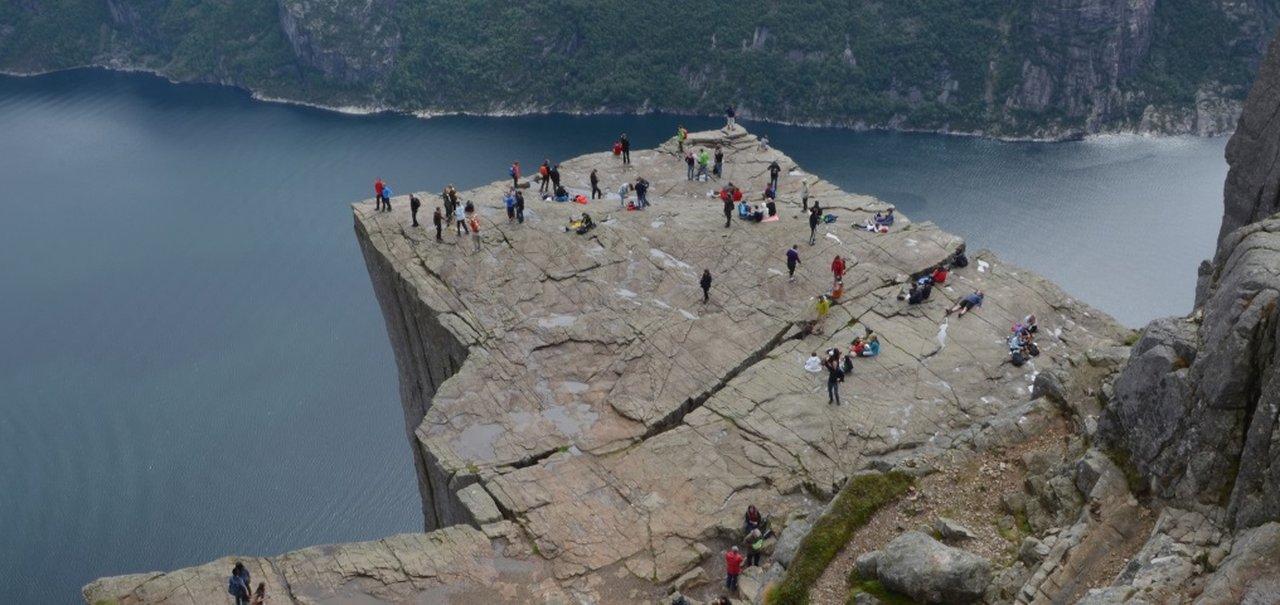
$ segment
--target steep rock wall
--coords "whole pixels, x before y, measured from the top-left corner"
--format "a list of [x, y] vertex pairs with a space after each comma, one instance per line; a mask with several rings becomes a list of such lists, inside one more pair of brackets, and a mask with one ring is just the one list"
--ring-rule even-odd
[[1230, 169], [1225, 190], [1223, 230], [1214, 260], [1202, 266], [1195, 313], [1189, 319], [1164, 319], [1150, 324], [1134, 348], [1131, 361], [1118, 380], [1102, 424], [1103, 438], [1129, 452], [1136, 469], [1147, 479], [1154, 494], [1163, 500], [1204, 510], [1223, 506], [1231, 524], [1240, 528], [1252, 527], [1280, 516], [1280, 415], [1280, 218], [1277, 212], [1277, 181], [1280, 177], [1280, 121], [1273, 120], [1280, 111], [1280, 45], [1273, 44], [1227, 152]]

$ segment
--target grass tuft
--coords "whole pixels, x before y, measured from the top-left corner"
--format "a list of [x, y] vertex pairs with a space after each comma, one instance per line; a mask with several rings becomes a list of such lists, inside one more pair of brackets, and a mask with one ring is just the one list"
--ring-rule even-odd
[[831, 511], [818, 519], [809, 533], [801, 543], [794, 558], [783, 579], [768, 591], [764, 602], [770, 605], [806, 605], [809, 601], [809, 589], [815, 583], [858, 528], [866, 524], [877, 510], [901, 496], [915, 480], [909, 475], [898, 471], [882, 474], [864, 475], [850, 479], [837, 496]]

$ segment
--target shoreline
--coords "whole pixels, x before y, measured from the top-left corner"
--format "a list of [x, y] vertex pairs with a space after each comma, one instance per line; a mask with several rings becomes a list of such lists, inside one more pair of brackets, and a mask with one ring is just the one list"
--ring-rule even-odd
[[[0, 76], [29, 78], [81, 70], [97, 70], [111, 72], [148, 74], [175, 85], [198, 84], [226, 87], [245, 92], [255, 101], [296, 106], [354, 116], [397, 115], [429, 120], [434, 118], [455, 116], [505, 118], [533, 116], [642, 116], [659, 114], [688, 117], [718, 117], [699, 113], [669, 110], [655, 110], [627, 112], [601, 109], [592, 111], [552, 110], [545, 108], [485, 111], [459, 110], [414, 110], [372, 105], [334, 105], [275, 96], [238, 84], [208, 80], [178, 80], [154, 68], [100, 64], [89, 64], [62, 68], [24, 72], [0, 69]], [[998, 136], [979, 131], [966, 131], [919, 128], [900, 128], [883, 125], [868, 125], [861, 120], [850, 123], [829, 121], [772, 119], [739, 116], [740, 120], [766, 125], [815, 129], [838, 129], [853, 132], [875, 132], [917, 134], [979, 138], [1005, 143], [1060, 143], [1086, 141], [1096, 138], [1119, 135], [1153, 138], [1172, 138], [1188, 136], [1207, 139], [1231, 136], [1235, 130], [1213, 134], [1137, 132], [1131, 129], [1117, 129], [1094, 133], [1073, 132], [1054, 137], [1016, 136]]]

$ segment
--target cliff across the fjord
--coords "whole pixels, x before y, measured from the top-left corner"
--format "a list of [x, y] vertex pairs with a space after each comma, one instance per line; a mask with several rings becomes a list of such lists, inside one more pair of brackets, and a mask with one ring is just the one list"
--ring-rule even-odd
[[[775, 528], [800, 528], [850, 475], [874, 469], [929, 473], [939, 461], [1018, 442], [1059, 421], [1059, 405], [1032, 395], [1037, 376], [1052, 373], [1056, 400], [1088, 401], [1109, 361], [1123, 356], [1124, 329], [1043, 279], [979, 251], [923, 304], [909, 306], [895, 297], [910, 275], [945, 261], [962, 241], [934, 226], [901, 217], [887, 235], [855, 228], [886, 204], [836, 189], [740, 129], [692, 134], [689, 146], [724, 145], [725, 177], [757, 199], [774, 160], [782, 166], [777, 222], [724, 224], [721, 202], [710, 195], [717, 183], [688, 180], [673, 140], [656, 149], [633, 151], [630, 166], [606, 152], [579, 157], [559, 165], [570, 192], [588, 194], [587, 175], [596, 168], [605, 191], [641, 176], [652, 182], [650, 209], [632, 212], [619, 208], [616, 195], [586, 204], [544, 202], [530, 189], [525, 224], [509, 223], [499, 200], [509, 181], [462, 193], [477, 206], [485, 237], [480, 252], [450, 229], [438, 243], [431, 227], [409, 227], [407, 196], [393, 199], [393, 213], [376, 213], [367, 201], [355, 205], [356, 229], [398, 360], [405, 414], [416, 458], [429, 532], [358, 544], [321, 547], [250, 561], [255, 576], [269, 582], [279, 603], [653, 603], [676, 582], [697, 598], [715, 594], [705, 578], [721, 578], [720, 552], [741, 539], [742, 512], [751, 503], [774, 515]], [[84, 588], [87, 602], [203, 603], [222, 598], [231, 558], [191, 569], [100, 580]], [[843, 406], [827, 404], [824, 375], [802, 369], [809, 353], [847, 345], [871, 328], [883, 344], [878, 357], [857, 359], [842, 389]], [[1041, 355], [1022, 367], [1011, 366], [1005, 341], [1009, 328], [1030, 312], [1039, 317]], [[837, 253], [848, 259], [844, 297], [811, 334], [815, 297], [831, 288], [830, 261]], [[800, 208], [802, 182], [837, 222], [820, 226], [813, 247]], [[963, 317], [944, 317], [946, 307], [977, 288], [986, 291], [985, 305]], [[573, 215], [589, 211], [599, 226], [583, 236], [564, 229]], [[801, 266], [789, 282], [783, 257], [792, 244], [800, 244]], [[703, 304], [697, 278], [705, 268], [715, 276], [709, 302]], [[439, 196], [422, 193], [425, 220]]]
[[590, 0], [509, 3], [304, 0], [188, 2], [50, 0], [0, 3], [0, 70], [24, 74], [87, 65], [149, 70], [177, 80], [234, 84], [268, 97], [326, 106], [427, 113], [627, 113], [655, 111], [715, 115], [734, 102], [744, 117], [790, 123], [974, 133], [998, 137], [1058, 138], [1100, 132], [1221, 134], [1233, 128], [1245, 93], [1280, 18], [1277, 0], [1131, 0], [801, 1], [601, 2]]

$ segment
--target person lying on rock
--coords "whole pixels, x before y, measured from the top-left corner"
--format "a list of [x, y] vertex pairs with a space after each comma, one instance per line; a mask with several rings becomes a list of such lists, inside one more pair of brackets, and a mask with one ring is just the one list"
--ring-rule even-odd
[[980, 290], [976, 290], [975, 292], [966, 296], [955, 305], [945, 311], [947, 316], [957, 311], [959, 316], [963, 316], [973, 308], [981, 306], [984, 298], [984, 293]]

